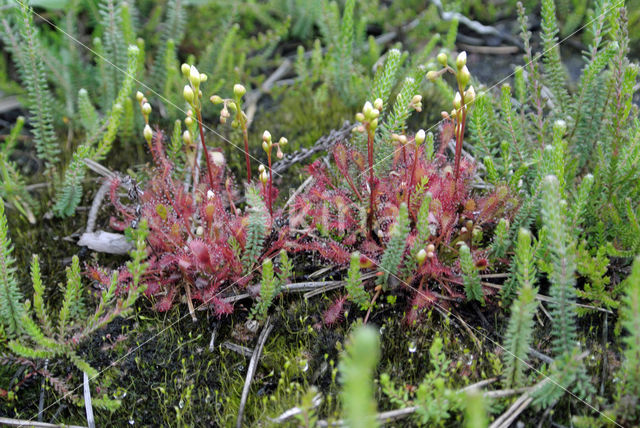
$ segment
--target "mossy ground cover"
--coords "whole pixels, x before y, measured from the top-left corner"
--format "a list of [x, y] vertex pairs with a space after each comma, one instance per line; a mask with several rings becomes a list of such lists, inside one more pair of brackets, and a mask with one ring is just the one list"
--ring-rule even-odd
[[[116, 426], [235, 426], [241, 406], [241, 399], [253, 350], [266, 323], [273, 326], [266, 340], [244, 407], [243, 426], [270, 426], [278, 416], [295, 407], [304, 407], [308, 414], [330, 422], [345, 418], [346, 400], [340, 395], [343, 388], [339, 366], [352, 335], [364, 321], [380, 336], [380, 358], [370, 377], [373, 381], [378, 413], [415, 405], [426, 409], [430, 403], [420, 402], [421, 387], [436, 369], [437, 360], [432, 353], [441, 341], [445, 365], [428, 385], [435, 391], [439, 385], [453, 392], [482, 381], [489, 391], [499, 385], [505, 388], [495, 393], [505, 396], [484, 398], [485, 412], [495, 419], [508, 410], [517, 398], [529, 391], [518, 387], [508, 388], [502, 383], [505, 370], [505, 338], [509, 321], [515, 309], [498, 291], [514, 276], [515, 248], [510, 246], [498, 257], [499, 224], [510, 226], [512, 222], [526, 226], [534, 233], [536, 265], [540, 271], [536, 290], [544, 299], [556, 284], [550, 282], [554, 262], [564, 263], [570, 259], [554, 253], [546, 234], [557, 225], [548, 225], [547, 212], [537, 212], [534, 201], [533, 215], [523, 220], [508, 212], [502, 219], [491, 219], [486, 226], [477, 227], [471, 219], [477, 211], [470, 202], [458, 205], [451, 211], [460, 216], [460, 222], [451, 226], [449, 236], [431, 240], [440, 248], [432, 244], [423, 248], [407, 249], [404, 268], [418, 272], [427, 260], [439, 257], [455, 274], [439, 273], [434, 275], [440, 293], [435, 301], [420, 308], [416, 322], [407, 323], [408, 313], [422, 302], [416, 298], [416, 288], [430, 282], [397, 278], [366, 290], [375, 305], [370, 313], [349, 300], [352, 296], [342, 288], [327, 291], [308, 298], [296, 293], [280, 293], [268, 309], [269, 319], [256, 321], [251, 313], [259, 287], [260, 275], [252, 277], [251, 295], [235, 302], [232, 314], [221, 317], [207, 310], [195, 310], [196, 322], [187, 304], [192, 302], [187, 284], [184, 296], [181, 287], [168, 312], [156, 312], [153, 307], [163, 295], [138, 299], [132, 314], [114, 320], [78, 345], [77, 355], [101, 374], [92, 385], [95, 396], [105, 393], [120, 403], [111, 410], [94, 408], [98, 426], [109, 424]], [[514, 88], [512, 100], [510, 88], [503, 88], [501, 100], [497, 90], [489, 91], [485, 97], [492, 97], [478, 121], [497, 126], [490, 130], [488, 137], [497, 136], [486, 154], [477, 149], [481, 142], [477, 121], [472, 125], [462, 146], [462, 135], [457, 146], [463, 147], [465, 165], [474, 165], [473, 191], [480, 195], [487, 189], [510, 189], [519, 194], [506, 204], [512, 209], [526, 207], [518, 198], [536, 201], [542, 191], [534, 187], [527, 189], [531, 182], [538, 183], [548, 174], [556, 174], [561, 180], [560, 190], [565, 198], [556, 205], [564, 207], [566, 200], [587, 204], [580, 196], [578, 184], [593, 165], [587, 161], [578, 172], [573, 160], [564, 163], [562, 159], [573, 159], [573, 146], [568, 149], [563, 130], [573, 119], [567, 111], [560, 112], [554, 102], [564, 90], [550, 84], [541, 90], [548, 102], [541, 105], [534, 88], [526, 87], [534, 94], [525, 96], [522, 68], [513, 77], [512, 66], [524, 64], [520, 54], [469, 54], [459, 66], [457, 56], [436, 56], [437, 49], [423, 50], [431, 39], [443, 52], [456, 51], [456, 23], [440, 21], [437, 8], [432, 5], [427, 7], [414, 1], [369, 3], [357, 2], [336, 3], [322, 2], [323, 9], [313, 8], [305, 2], [279, 2], [275, 1], [238, 9], [220, 1], [189, 9], [187, 16], [189, 22], [175, 57], [166, 57], [168, 75], [156, 101], [147, 93], [153, 105], [152, 123], [155, 135], [163, 127], [170, 136], [174, 118], [184, 119], [170, 104], [185, 104], [180, 92], [184, 82], [178, 70], [181, 60], [205, 66], [209, 77], [201, 82], [206, 90], [230, 96], [234, 82], [244, 82], [250, 89], [246, 99], [286, 60], [295, 64], [285, 79], [261, 95], [250, 130], [249, 144], [251, 157], [266, 163], [262, 143], [272, 143], [261, 131], [268, 128], [276, 139], [285, 134], [290, 141], [286, 151], [293, 153], [300, 149], [311, 147], [321, 137], [342, 126], [345, 120], [355, 121], [356, 131], [375, 131], [379, 118], [372, 113], [372, 103], [381, 111], [370, 87], [385, 86], [384, 107], [388, 112], [402, 93], [406, 77], [417, 70], [425, 74], [419, 63], [424, 61], [434, 73], [438, 62], [445, 77], [434, 82], [423, 81], [419, 87], [420, 100], [415, 104], [411, 94], [412, 106], [420, 105], [412, 117], [403, 119], [400, 134], [383, 141], [378, 135], [368, 134], [377, 151], [392, 140], [398, 154], [402, 143], [403, 164], [399, 155], [393, 156], [393, 165], [409, 165], [406, 159], [434, 156], [418, 144], [413, 155], [414, 130], [433, 128], [437, 139], [454, 131], [446, 125], [464, 123], [465, 104], [457, 105], [454, 93], [447, 85], [460, 86], [458, 96], [475, 97], [475, 92], [465, 90], [468, 82], [459, 83], [467, 64], [473, 73], [474, 85], [508, 81]], [[600, 186], [628, 198], [629, 208], [623, 213], [618, 208], [625, 203], [614, 198], [605, 209], [585, 208], [591, 217], [580, 218], [580, 210], [574, 219], [580, 223], [569, 234], [586, 242], [587, 254], [576, 249], [578, 242], [566, 242], [570, 254], [582, 254], [578, 269], [576, 288], [581, 294], [582, 313], [576, 322], [580, 349], [589, 351], [581, 361], [588, 380], [594, 387], [588, 395], [574, 394], [573, 384], [567, 384], [567, 392], [545, 405], [531, 404], [518, 417], [520, 421], [582, 426], [602, 426], [616, 419], [630, 426], [637, 422], [638, 403], [633, 396], [633, 360], [628, 338], [633, 337], [633, 331], [622, 333], [622, 323], [630, 317], [620, 316], [618, 305], [628, 283], [623, 281], [631, 274], [631, 259], [638, 248], [637, 240], [629, 239], [621, 243], [613, 230], [640, 230], [632, 201], [637, 200], [634, 170], [636, 152], [632, 143], [639, 134], [637, 125], [621, 123], [614, 129], [616, 141], [629, 141], [629, 150], [623, 143], [620, 158], [624, 168], [631, 168], [627, 176]], [[8, 207], [9, 227], [17, 269], [15, 275], [22, 294], [28, 298], [33, 295], [29, 269], [32, 254], [39, 254], [42, 274], [47, 284], [45, 296], [48, 309], [58, 313], [64, 305], [66, 273], [74, 254], [79, 257], [83, 266], [122, 267], [129, 260], [129, 256], [105, 256], [77, 246], [75, 242], [86, 226], [88, 209], [101, 182], [92, 175], [81, 178], [84, 190], [73, 215], [63, 219], [53, 216], [51, 211], [60, 185], [60, 177], [45, 170], [43, 161], [30, 152], [29, 127], [12, 155], [30, 184], [41, 184], [30, 190], [36, 198], [37, 223], [33, 225]], [[0, 368], [0, 415], [18, 419], [38, 419], [39, 407], [44, 409], [40, 419], [56, 423], [85, 425], [87, 417], [81, 401], [83, 379], [76, 363], [64, 357], [16, 360], [5, 347], [4, 332], [0, 360], [7, 363]], [[143, 186], [158, 173], [151, 158], [152, 137], [145, 144], [141, 127], [150, 114], [143, 111], [147, 98], [141, 98], [142, 114], [136, 110], [124, 119], [135, 124], [118, 134], [108, 155], [101, 162], [111, 170], [131, 176]], [[535, 385], [557, 374], [550, 361], [562, 359], [554, 351], [555, 317], [545, 306], [535, 311], [533, 336], [530, 341], [534, 352], [524, 352], [527, 366], [524, 385]], [[222, 149], [229, 175], [240, 181], [244, 175], [245, 155], [232, 146], [242, 147], [244, 143], [241, 125], [218, 124], [220, 108], [215, 106], [202, 112], [209, 129], [204, 132], [209, 148]], [[626, 109], [624, 95], [633, 93], [634, 76], [628, 88], [614, 79], [604, 81], [610, 75], [632, 76], [636, 66], [629, 66], [623, 49], [619, 61], [611, 60], [618, 45], [611, 44], [606, 47], [611, 51], [601, 76], [609, 94], [625, 93], [601, 107], [605, 110], [618, 103], [618, 118], [637, 117], [637, 106]], [[309, 175], [309, 164], [317, 159], [315, 179], [322, 179], [318, 165], [340, 161], [340, 151], [323, 151], [303, 165], [295, 164], [274, 181], [280, 193], [274, 204], [280, 207]], [[160, 56], [154, 49], [165, 42], [172, 46], [156, 28], [161, 29], [165, 10], [160, 6], [141, 1], [139, 11], [149, 12], [149, 18], [139, 30], [138, 36], [144, 39], [149, 49], [142, 68], [152, 69]], [[372, 222], [357, 235], [355, 243], [346, 244], [347, 238], [331, 228], [318, 227], [314, 236], [326, 243], [332, 240], [351, 249], [365, 241], [370, 248], [377, 246], [382, 250], [389, 242], [384, 234], [394, 237], [394, 228], [381, 223], [375, 223], [375, 237]], [[509, 3], [501, 13], [494, 8], [481, 9], [476, 1], [455, 6], [456, 11], [505, 28], [499, 21], [506, 17], [512, 33], [517, 26], [514, 4]], [[314, 272], [334, 263], [308, 249], [292, 255], [294, 275], [289, 282], [309, 281]], [[73, 150], [85, 142], [86, 135], [78, 125], [62, 139], [64, 127], [78, 118], [64, 116], [56, 117], [56, 128], [64, 146], [58, 168], [62, 171], [73, 158]], [[572, 47], [563, 47], [563, 58], [571, 76], [567, 88], [575, 92], [584, 83], [579, 78], [581, 66], [575, 66], [580, 55], [579, 49], [591, 42], [586, 30], [571, 40]], [[448, 412], [448, 419], [437, 423], [449, 426], [473, 426], [470, 421], [481, 420], [465, 415], [465, 405], [454, 404], [461, 396], [447, 404], [439, 403], [433, 413]], [[519, 140], [534, 141], [533, 135], [538, 131], [536, 119], [543, 123], [540, 132], [551, 148], [543, 150], [517, 162]], [[558, 23], [561, 36], [571, 32], [577, 21], [588, 23], [592, 15], [577, 9], [574, 16], [561, 16]], [[474, 300], [465, 294], [467, 282], [477, 268], [481, 275], [485, 298]], [[393, 70], [400, 76], [393, 82], [378, 81], [375, 76], [389, 64], [396, 53], [404, 64]], [[450, 165], [445, 161], [437, 165], [440, 170], [431, 179], [456, 187], [458, 182], [452, 180], [454, 154]], [[363, 181], [361, 187], [339, 183], [334, 186], [346, 195], [353, 189], [358, 198], [367, 191], [373, 196], [374, 181]], [[343, 260], [326, 274], [312, 277], [314, 281], [342, 280], [348, 277]], [[0, 70], [6, 69], [10, 79], [0, 79], [2, 90], [21, 91], [13, 80], [18, 80], [19, 70], [3, 66]], [[462, 242], [472, 247], [473, 257], [467, 268], [460, 269], [457, 247]], [[83, 283], [91, 295], [86, 302], [92, 305], [98, 301], [99, 281], [87, 275]], [[106, 228], [117, 211], [106, 201], [96, 222]], [[21, 110], [2, 115], [1, 133], [6, 136], [17, 114], [27, 114]], [[44, 31], [48, 55], [53, 55], [59, 35], [50, 29]], [[383, 198], [392, 199], [396, 190], [407, 184], [402, 181], [399, 169], [392, 172], [398, 176], [396, 186], [390, 186]], [[420, 417], [388, 422], [389, 426], [420, 426]], [[466, 26], [460, 29], [459, 43], [464, 44], [477, 35]], [[101, 115], [112, 117], [109, 100], [95, 101]], [[593, 164], [607, 157], [596, 143], [590, 152]], [[334, 201], [330, 192], [315, 188], [322, 204], [329, 205]], [[82, 15], [100, 19], [98, 11], [74, 3]], [[55, 384], [57, 378], [74, 389], [70, 400]], [[375, 37], [387, 36], [395, 31], [392, 41], [381, 47], [374, 45]], [[355, 4], [357, 13], [370, 20], [349, 22], [355, 17], [345, 12]], [[353, 172], [353, 164], [338, 173], [333, 168], [326, 176], [333, 178]], [[540, 50], [538, 24], [532, 25], [534, 50]], [[317, 391], [322, 401], [314, 411], [308, 406]], [[626, 19], [621, 11], [608, 25], [614, 28]], [[605, 252], [607, 258], [604, 273], [588, 266], [602, 263]], [[354, 137], [348, 148], [363, 146], [365, 138]], [[630, 8], [629, 27], [637, 26], [637, 13]], [[418, 239], [412, 231], [420, 221], [410, 219], [411, 243]], [[60, 18], [62, 13], [37, 10], [45, 17]], [[304, 420], [292, 419], [281, 425], [290, 426], [304, 425]], [[388, 375], [395, 387], [392, 391], [384, 385], [383, 377]], [[558, 11], [569, 10], [568, 2], [558, 1]], [[596, 170], [610, 168], [615, 179], [615, 166], [598, 164]], [[337, 303], [332, 322], [327, 322], [327, 314]], [[107, 29], [96, 24], [96, 34], [102, 37]], [[448, 156], [448, 149], [436, 147], [437, 155]], [[54, 375], [46, 382], [41, 375], [43, 369]], [[535, 102], [546, 113], [536, 118]], [[212, 34], [213, 42], [197, 36], [202, 33]], [[216, 18], [192, 20], [199, 13]], [[429, 184], [425, 181], [415, 195], [416, 199]], [[103, 86], [92, 87], [92, 95], [99, 95]], [[353, 32], [353, 47], [343, 42]], [[342, 68], [348, 61], [354, 61], [347, 74]], [[279, 227], [287, 223], [284, 214], [276, 223]], [[299, 44], [308, 55], [304, 57], [295, 49]], [[115, 189], [111, 202], [124, 194]], [[176, 2], [168, 2], [169, 11], [176, 11]], [[546, 35], [551, 41], [556, 34], [547, 28]], [[606, 221], [614, 222], [617, 228], [606, 229]], [[263, 197], [266, 201], [266, 179], [262, 184]], [[364, 269], [377, 270], [364, 260]], [[286, 21], [283, 10], [288, 10], [291, 21]], [[556, 59], [545, 57], [545, 67]], [[363, 209], [361, 223], [365, 223], [367, 211]], [[143, 73], [141, 80], [157, 77]], [[166, 216], [166, 212], [156, 207], [157, 214]], [[435, 221], [424, 214], [427, 225]], [[336, 17], [328, 22], [323, 14]], [[539, 10], [535, 5], [532, 11], [536, 17]], [[96, 84], [85, 78], [82, 84]], [[197, 58], [204, 52], [208, 53], [206, 58]], [[447, 113], [453, 102], [454, 112]], [[601, 291], [596, 284], [606, 284]], [[350, 158], [356, 165], [359, 157]], [[127, 36], [126, 24], [121, 32]], [[609, 133], [602, 138], [610, 142]], [[56, 102], [63, 104], [63, 95]], [[529, 170], [520, 170], [524, 163]], [[551, 77], [559, 79], [562, 72]], [[547, 10], [552, 2], [545, 1]], [[627, 309], [634, 303], [625, 302]], [[225, 31], [211, 32], [222, 27]], [[573, 138], [573, 130], [566, 138]], [[193, 112], [188, 117], [194, 122]], [[126, 134], [135, 129], [137, 134]], [[601, 277], [606, 273], [608, 282]], [[56, 96], [63, 92], [58, 88]]]

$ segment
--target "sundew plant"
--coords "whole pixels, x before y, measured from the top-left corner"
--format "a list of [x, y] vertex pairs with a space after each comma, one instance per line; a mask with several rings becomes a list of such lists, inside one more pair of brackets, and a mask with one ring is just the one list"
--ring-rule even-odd
[[640, 272], [638, 67], [632, 53], [637, 16], [631, 5], [607, 0], [583, 3], [549, 0], [534, 4], [461, 1], [455, 7], [438, 2], [292, 1], [131, 2], [70, 0], [61, 2], [0, 2], [0, 238], [0, 418], [8, 425], [63, 425], [320, 426], [637, 426], [640, 420]]

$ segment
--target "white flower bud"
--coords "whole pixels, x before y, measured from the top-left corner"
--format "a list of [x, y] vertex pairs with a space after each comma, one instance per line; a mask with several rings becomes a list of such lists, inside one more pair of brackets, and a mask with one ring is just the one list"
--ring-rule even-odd
[[358, 112], [355, 117], [357, 121], [362, 122], [366, 121], [365, 120], [365, 117], [363, 113], [359, 112]]
[[462, 104], [462, 97], [460, 93], [461, 92], [456, 92], [456, 94], [453, 101], [453, 105], [456, 110], [460, 109]]
[[234, 95], [239, 98], [240, 97], [241, 97], [246, 93], [246, 89], [243, 85], [239, 84], [235, 84], [233, 88]]
[[184, 63], [181, 66], [181, 71], [184, 77], [188, 77], [190, 73], [190, 67], [188, 64]]
[[194, 92], [190, 85], [185, 85], [183, 90], [183, 94], [184, 98], [187, 102], [192, 103], [194, 99]]
[[153, 136], [153, 132], [150, 126], [147, 123], [144, 128], [143, 133], [145, 140], [150, 144]]
[[195, 89], [199, 86], [200, 82], [200, 74], [196, 67], [192, 65], [190, 68], [189, 76], [189, 80]]
[[192, 117], [188, 116], [189, 117], [186, 117], [184, 121], [187, 126], [191, 126], [193, 124], [193, 120]]
[[192, 140], [190, 132], [187, 130], [186, 129], [183, 133], [182, 137], [184, 142], [187, 144], [191, 144]]
[[201, 83], [207, 81], [208, 77], [205, 73], [200, 73], [199, 79]]
[[260, 164], [258, 168], [258, 171], [261, 173], [265, 171], [265, 166], [262, 164]]
[[440, 52], [437, 56], [437, 61], [444, 67], [448, 66], [447, 65], [447, 59], [448, 61], [447, 54], [444, 52]]
[[438, 79], [439, 75], [439, 73], [435, 71], [432, 70], [428, 72], [426, 76], [429, 81], [433, 82]]
[[378, 98], [374, 101], [373, 105], [375, 108], [375, 109], [379, 110], [379, 111], [383, 109], [383, 103], [382, 99]]
[[473, 86], [470, 86], [465, 92], [465, 102], [469, 103], [473, 103], [475, 101], [476, 95], [475, 90]]
[[267, 152], [268, 154], [270, 146], [269, 145], [266, 141], [263, 141], [262, 143], [262, 147], [266, 154]]
[[148, 115], [151, 113], [152, 109], [152, 108], [148, 102], [142, 105], [142, 112], [144, 115]]
[[421, 249], [416, 255], [416, 260], [420, 266], [423, 264], [427, 256], [427, 252], [423, 249]]
[[459, 53], [456, 60], [456, 65], [459, 70], [463, 68], [466, 64], [467, 60], [467, 55], [465, 51], [463, 51]]
[[279, 145], [284, 146], [286, 146], [288, 143], [288, 139], [284, 137], [281, 137], [279, 141]]
[[365, 103], [362, 111], [366, 117], [368, 117], [373, 109], [373, 108], [372, 104], [369, 101], [365, 102]]
[[460, 83], [463, 87], [466, 86], [469, 82], [471, 78], [470, 72], [466, 66], [464, 66], [459, 70], [458, 75], [458, 79]]
[[421, 129], [416, 133], [415, 137], [415, 141], [416, 145], [420, 145], [424, 142], [426, 138], [426, 134], [424, 130], [422, 129]]
[[221, 97], [217, 95], [214, 95], [210, 97], [210, 101], [215, 105], [223, 103], [224, 101]]
[[[142, 101], [144, 97], [143, 93], [139, 91], [137, 91], [136, 94], [136, 98], [138, 102], [142, 102]], [[87, 91], [85, 90], [84, 90], [85, 92]], [[83, 90], [82, 88], [81, 91]]]
[[265, 142], [270, 143], [272, 139], [270, 132], [267, 130], [266, 129], [263, 133], [262, 140]]

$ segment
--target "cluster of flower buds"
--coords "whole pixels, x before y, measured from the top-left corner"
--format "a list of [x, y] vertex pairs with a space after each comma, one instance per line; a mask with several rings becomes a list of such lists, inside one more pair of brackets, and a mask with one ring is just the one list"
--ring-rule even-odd
[[184, 63], [181, 67], [181, 71], [184, 77], [185, 77], [189, 80], [189, 84], [184, 86], [183, 93], [184, 99], [194, 108], [199, 108], [199, 101], [202, 96], [202, 93], [199, 85], [207, 80], [207, 75], [204, 73], [200, 73], [195, 66]]
[[145, 126], [143, 131], [143, 135], [146, 141], [150, 144], [153, 136], [153, 132], [149, 124], [149, 118], [152, 108], [150, 104], [147, 99], [141, 91], [137, 91], [136, 95], [136, 99], [138, 102], [145, 122]]
[[419, 266], [423, 265], [426, 259], [431, 259], [436, 256], [435, 255], [435, 248], [434, 244], [428, 244], [425, 248], [421, 249], [415, 256]]
[[[230, 99], [224, 99], [218, 95], [214, 95], [210, 97], [210, 101], [215, 105], [224, 104], [220, 114], [220, 123], [224, 125], [231, 116], [230, 110], [235, 113], [239, 111], [242, 100], [242, 98], [246, 92], [246, 88], [240, 84], [235, 84], [233, 88], [233, 92], [236, 100]], [[236, 117], [231, 124], [234, 129], [241, 126], [239, 115], [236, 115]]]
[[260, 164], [258, 168], [259, 174], [259, 178], [263, 185], [267, 183], [269, 176], [264, 165], [262, 164]]
[[464, 51], [459, 53], [455, 59], [455, 70], [448, 65], [448, 57], [446, 53], [442, 52], [438, 54], [437, 61], [443, 68], [437, 71], [433, 70], [427, 73], [427, 78], [431, 81], [436, 81], [444, 72], [450, 72], [455, 75], [458, 85], [458, 90], [454, 96], [453, 105], [454, 109], [450, 113], [444, 112], [442, 114], [443, 118], [448, 119], [452, 117], [457, 118], [463, 108], [465, 110], [467, 105], [475, 101], [476, 94], [473, 86], [467, 87], [471, 79], [471, 75], [466, 65], [467, 61], [467, 55]]
[[275, 146], [277, 150], [276, 156], [279, 160], [283, 158], [283, 153], [281, 147], [288, 145], [288, 139], [282, 136], [277, 143], [272, 143], [272, 137], [269, 131], [265, 130], [262, 137], [262, 147], [266, 154], [270, 157], [272, 148]]
[[357, 113], [355, 117], [357, 121], [363, 124], [355, 128], [356, 131], [361, 132], [365, 132], [365, 126], [368, 125], [369, 130], [373, 131], [377, 128], [379, 115], [383, 108], [383, 103], [382, 99], [378, 98], [372, 103], [368, 101], [364, 105], [362, 111]]
[[187, 129], [183, 132], [182, 136], [184, 143], [188, 146], [192, 144], [193, 140], [192, 135], [192, 131], [191, 129], [194, 123], [193, 114], [193, 112], [190, 108], [187, 112], [187, 116], [184, 120], [184, 122], [187, 127]]
[[418, 94], [417, 94], [412, 97], [412, 98], [408, 106], [418, 112], [422, 112], [422, 96]]

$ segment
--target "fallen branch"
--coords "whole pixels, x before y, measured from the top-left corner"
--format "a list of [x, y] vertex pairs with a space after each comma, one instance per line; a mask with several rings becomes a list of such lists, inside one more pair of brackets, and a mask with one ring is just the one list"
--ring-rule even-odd
[[90, 391], [89, 378], [86, 372], [83, 372], [83, 378], [84, 400], [85, 408], [87, 419], [87, 424], [89, 428], [95, 428], [95, 421], [93, 412], [91, 395]]
[[265, 325], [258, 339], [258, 342], [252, 356], [247, 373], [245, 383], [243, 389], [237, 417], [236, 428], [241, 428], [243, 419], [244, 411], [250, 388], [257, 366], [261, 353], [267, 338], [273, 327], [273, 326], [270, 322], [270, 318], [267, 318]]

